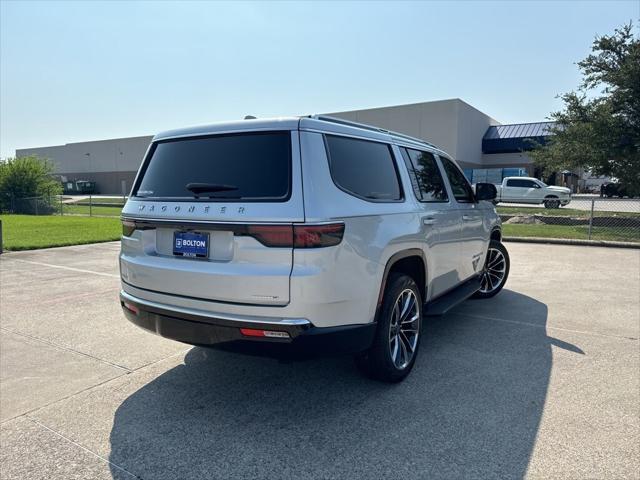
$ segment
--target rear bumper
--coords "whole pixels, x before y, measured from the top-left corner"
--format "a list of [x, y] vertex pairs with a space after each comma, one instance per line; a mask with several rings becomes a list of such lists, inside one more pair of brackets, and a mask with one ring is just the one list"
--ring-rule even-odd
[[[315, 327], [306, 319], [286, 319], [279, 321], [265, 321], [254, 319], [232, 319], [227, 316], [203, 315], [182, 310], [175, 310], [139, 299], [121, 291], [120, 298], [121, 305], [128, 320], [140, 327], [163, 337], [193, 345], [212, 347], [249, 354], [269, 356], [281, 358], [302, 358], [326, 355], [357, 353], [366, 350], [371, 346], [375, 332], [376, 323], [321, 328]], [[264, 330], [278, 332], [286, 332], [287, 338], [249, 337], [242, 334], [240, 329]]]

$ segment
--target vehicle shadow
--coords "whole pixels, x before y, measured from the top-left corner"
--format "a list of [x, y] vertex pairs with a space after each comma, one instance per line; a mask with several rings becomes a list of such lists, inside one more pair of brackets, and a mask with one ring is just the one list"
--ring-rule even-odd
[[[521, 478], [526, 473], [544, 406], [552, 363], [551, 345], [558, 343], [546, 335], [547, 306], [532, 298], [507, 290], [491, 300], [466, 302], [444, 317], [426, 320], [420, 357], [412, 373], [402, 384], [388, 385], [362, 378], [348, 357], [321, 359], [290, 363], [199, 348], [188, 351], [184, 363], [162, 374], [127, 398], [116, 411], [111, 437], [110, 461], [144, 478], [404, 478]], [[560, 346], [580, 354], [580, 348], [565, 344]], [[112, 475], [120, 477], [122, 472], [113, 465]]]

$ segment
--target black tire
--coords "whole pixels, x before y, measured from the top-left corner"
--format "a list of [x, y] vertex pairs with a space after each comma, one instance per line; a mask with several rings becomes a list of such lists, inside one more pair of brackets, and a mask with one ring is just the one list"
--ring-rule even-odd
[[[487, 291], [480, 290], [475, 293], [472, 298], [479, 299], [483, 299], [490, 298], [498, 294], [504, 286], [508, 278], [510, 267], [510, 260], [507, 249], [505, 247], [501, 242], [495, 240], [491, 240], [489, 246], [487, 256], [485, 263], [485, 270], [483, 271], [483, 275], [489, 275], [487, 268], [491, 263], [496, 261], [495, 257], [490, 256], [492, 249], [499, 251], [504, 259], [504, 275], [497, 285], [491, 285], [491, 290]], [[484, 277], [482, 282], [483, 288], [487, 285]], [[501, 267], [497, 263], [495, 267]], [[491, 279], [495, 281], [494, 277]]]
[[[414, 280], [406, 275], [392, 272], [388, 277], [382, 302], [377, 321], [376, 333], [371, 348], [355, 357], [356, 365], [365, 375], [376, 380], [393, 383], [402, 381], [411, 371], [417, 357], [422, 333], [422, 299], [421, 294]], [[412, 292], [416, 305], [417, 313], [413, 313], [413, 305], [408, 312], [412, 319], [417, 315], [417, 319], [411, 322], [401, 322], [396, 320], [395, 323], [417, 328], [414, 348], [410, 359], [405, 364], [401, 361], [403, 352], [410, 352], [410, 346], [413, 342], [413, 338], [410, 339], [394, 325], [394, 319], [399, 317], [398, 313], [394, 313], [397, 301], [401, 301], [401, 294], [409, 297], [408, 290]], [[396, 357], [391, 355], [395, 349]], [[399, 333], [393, 335], [394, 331]]]
[[554, 209], [559, 208], [560, 204], [560, 201], [556, 199], [558, 198], [556, 197], [547, 197], [544, 202], [544, 204], [545, 208]]

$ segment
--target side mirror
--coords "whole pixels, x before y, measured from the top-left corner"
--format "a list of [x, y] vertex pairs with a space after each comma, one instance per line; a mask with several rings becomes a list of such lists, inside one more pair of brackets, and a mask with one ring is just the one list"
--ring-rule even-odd
[[496, 199], [497, 195], [497, 190], [494, 184], [488, 183], [477, 183], [475, 187], [475, 192], [476, 200], [480, 201], [484, 200], [488, 200], [488, 201]]

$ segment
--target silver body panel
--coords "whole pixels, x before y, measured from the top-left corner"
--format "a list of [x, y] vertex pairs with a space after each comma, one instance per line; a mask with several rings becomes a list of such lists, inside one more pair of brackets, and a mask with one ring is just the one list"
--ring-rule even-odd
[[[284, 203], [233, 202], [169, 202], [130, 198], [123, 211], [123, 218], [145, 220], [157, 224], [155, 229], [137, 230], [129, 237], [123, 237], [120, 259], [123, 293], [135, 299], [168, 309], [193, 311], [200, 314], [228, 318], [263, 319], [267, 322], [307, 321], [317, 328], [370, 323], [374, 321], [386, 265], [394, 255], [407, 250], [420, 250], [426, 263], [426, 302], [462, 283], [482, 269], [492, 230], [499, 227], [499, 218], [490, 202], [463, 204], [455, 202], [442, 165], [437, 161], [451, 199], [445, 203], [421, 203], [416, 199], [399, 147], [404, 146], [429, 151], [437, 155], [445, 153], [432, 146], [387, 132], [309, 118], [290, 118], [274, 120], [253, 120], [171, 131], [157, 135], [154, 140], [251, 131], [289, 130], [291, 134], [292, 166], [291, 197]], [[344, 192], [332, 181], [323, 134], [341, 135], [391, 144], [404, 195], [402, 202], [370, 202]], [[277, 223], [285, 224], [343, 222], [346, 228], [341, 243], [332, 247], [302, 249], [266, 247], [253, 238], [238, 236], [219, 228], [210, 231], [212, 248], [207, 259], [198, 260], [175, 257], [171, 251], [172, 234], [181, 222], [207, 232], [211, 225]]]

